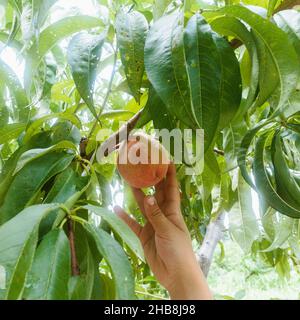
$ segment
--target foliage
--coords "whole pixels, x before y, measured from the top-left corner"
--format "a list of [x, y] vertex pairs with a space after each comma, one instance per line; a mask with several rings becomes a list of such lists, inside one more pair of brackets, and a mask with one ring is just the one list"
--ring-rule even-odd
[[[186, 163], [177, 166], [182, 196], [182, 210], [194, 242], [201, 243], [208, 223], [222, 212], [228, 212], [228, 229], [231, 236], [247, 254], [251, 254], [275, 270], [282, 278], [287, 277], [300, 260], [299, 233], [300, 203], [300, 73], [300, 14], [296, 8], [277, 12], [286, 1], [210, 1], [200, 0], [173, 1], [169, 0], [117, 1], [100, 0], [91, 2], [95, 11], [89, 15], [74, 12], [56, 20], [60, 1], [9, 1], [0, 1], [4, 13], [0, 18], [0, 272], [4, 272], [5, 288], [0, 285], [0, 299], [125, 299], [162, 297], [166, 294], [155, 282], [145, 261], [137, 238], [110, 210], [117, 190], [124, 195], [124, 205], [138, 220], [142, 220], [128, 187], [122, 183], [114, 165], [95, 162], [95, 151], [107, 137], [96, 136], [100, 128], [117, 131], [120, 124], [142, 110], [137, 126], [149, 132], [153, 129], [205, 129], [204, 167], [201, 174], [184, 175], [186, 167], [196, 168], [199, 163]], [[22, 77], [4, 58], [8, 53], [15, 55], [25, 69]], [[251, 207], [259, 198], [260, 217]]]

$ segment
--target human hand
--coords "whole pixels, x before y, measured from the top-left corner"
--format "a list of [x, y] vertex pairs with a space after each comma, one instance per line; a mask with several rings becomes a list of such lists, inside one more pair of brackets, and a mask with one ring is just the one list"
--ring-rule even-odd
[[133, 188], [132, 190], [141, 211], [147, 219], [146, 225], [142, 226], [127, 214], [119, 207], [114, 208], [117, 215], [128, 224], [128, 225], [139, 238], [142, 244], [147, 262], [157, 279], [168, 291], [172, 299], [188, 300], [193, 299], [211, 299], [212, 297], [204, 276], [198, 264], [192, 248], [190, 236], [182, 215], [180, 208], [180, 194], [178, 184], [176, 178], [176, 171], [175, 167], [172, 163], [169, 167], [166, 179], [160, 183], [155, 188], [156, 191], [155, 196], [145, 196], [141, 190]]

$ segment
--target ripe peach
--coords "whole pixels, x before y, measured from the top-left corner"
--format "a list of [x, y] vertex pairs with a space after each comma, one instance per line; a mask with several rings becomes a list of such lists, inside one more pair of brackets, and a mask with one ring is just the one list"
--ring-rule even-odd
[[119, 149], [119, 153], [117, 162], [117, 166], [120, 174], [129, 185], [136, 188], [145, 188], [157, 185], [166, 175], [169, 163], [169, 158], [166, 150], [159, 142], [149, 135], [139, 133], [130, 136], [128, 141], [122, 143]]

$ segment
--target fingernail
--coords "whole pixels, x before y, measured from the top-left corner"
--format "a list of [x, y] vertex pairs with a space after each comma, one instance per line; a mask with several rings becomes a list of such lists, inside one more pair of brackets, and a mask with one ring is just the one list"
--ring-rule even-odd
[[147, 204], [151, 206], [154, 206], [156, 202], [155, 198], [152, 196], [150, 197], [148, 197], [147, 200]]

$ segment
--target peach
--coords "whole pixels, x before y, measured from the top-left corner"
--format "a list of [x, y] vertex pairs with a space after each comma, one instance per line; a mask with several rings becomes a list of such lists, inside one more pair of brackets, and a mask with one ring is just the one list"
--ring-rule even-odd
[[119, 149], [119, 153], [117, 162], [117, 166], [120, 174], [129, 185], [136, 188], [145, 188], [154, 186], [164, 179], [167, 173], [169, 162], [169, 158], [168, 153], [164, 147], [157, 140], [150, 136], [142, 133], [136, 133], [138, 134], [131, 135], [128, 140], [122, 143]]

